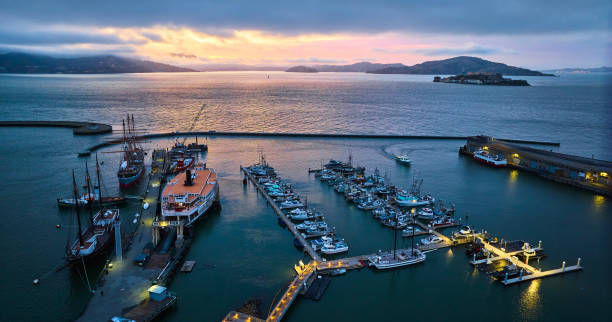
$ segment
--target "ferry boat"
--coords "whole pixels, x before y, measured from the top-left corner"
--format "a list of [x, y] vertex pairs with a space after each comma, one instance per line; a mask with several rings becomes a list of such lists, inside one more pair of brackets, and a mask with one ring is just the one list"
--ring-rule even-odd
[[380, 270], [393, 268], [405, 266], [419, 263], [425, 261], [426, 255], [416, 248], [411, 250], [405, 251], [393, 251], [382, 253], [376, 254], [378, 255], [368, 257], [368, 261], [370, 262], [370, 265], [375, 267]]
[[495, 167], [503, 167], [507, 166], [507, 160], [501, 156], [499, 155], [493, 155], [487, 150], [479, 149], [473, 153], [473, 157], [476, 161]]
[[189, 227], [207, 211], [219, 198], [219, 188], [216, 176], [216, 172], [213, 169], [207, 168], [205, 164], [199, 163], [194, 166], [194, 168], [178, 174], [166, 184], [162, 192], [162, 202], [161, 209], [163, 221], [183, 221], [185, 226]]
[[128, 188], [140, 181], [145, 171], [144, 152], [141, 146], [137, 144], [135, 133], [133, 114], [130, 121], [130, 115], [127, 119], [127, 130], [125, 120], [123, 123], [123, 157], [117, 174], [119, 182], [121, 188]]

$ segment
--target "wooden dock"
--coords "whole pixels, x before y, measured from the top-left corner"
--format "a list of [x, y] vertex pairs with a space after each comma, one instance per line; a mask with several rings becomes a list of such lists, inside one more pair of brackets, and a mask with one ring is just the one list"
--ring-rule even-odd
[[266, 321], [280, 321], [283, 317], [301, 290], [302, 291], [306, 287], [306, 283], [315, 272], [317, 261], [314, 261], [306, 265], [305, 264], [303, 271], [295, 277], [288, 287], [286, 291], [277, 303], [276, 305], [267, 317]]
[[241, 166], [240, 169], [249, 180], [254, 184], [257, 189], [266, 199], [268, 203], [273, 209], [278, 216], [283, 221], [294, 236], [296, 238], [304, 245], [304, 249], [312, 259], [316, 261], [320, 261], [321, 259], [320, 255], [315, 251], [302, 235], [295, 227], [293, 223], [285, 214], [271, 197], [267, 194], [265, 190], [257, 181], [246, 169]]

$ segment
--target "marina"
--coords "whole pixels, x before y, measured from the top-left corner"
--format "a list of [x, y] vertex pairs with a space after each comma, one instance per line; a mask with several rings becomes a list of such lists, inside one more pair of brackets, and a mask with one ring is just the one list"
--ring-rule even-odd
[[[188, 101], [160, 89], [171, 109], [156, 104], [157, 74], [142, 84], [148, 91], [131, 86], [141, 81], [129, 75], [115, 75], [131, 80], [120, 87], [144, 99], [141, 105], [123, 101], [111, 87], [103, 91], [113, 102], [93, 90], [79, 97], [67, 93], [66, 102], [40, 103], [41, 117], [52, 119], [63, 103], [83, 108], [84, 119], [109, 124], [121, 131], [121, 116], [129, 112], [147, 133], [180, 133], [163, 137], [139, 138], [147, 165], [140, 181], [127, 188], [120, 188], [116, 174], [121, 165], [121, 144], [103, 146], [98, 152], [103, 183], [102, 198], [126, 198], [120, 203], [103, 205], [108, 209], [119, 209], [121, 252], [111, 246], [109, 259], [86, 261], [88, 278], [65, 266], [64, 245], [77, 239], [74, 206], [58, 207], [57, 198], [74, 199], [70, 172], [74, 168], [78, 191], [77, 199], [94, 203], [93, 216], [98, 212], [94, 157], [75, 159], [75, 153], [114, 138], [73, 135], [71, 128], [0, 127], [4, 134], [17, 139], [1, 149], [10, 158], [3, 163], [5, 213], [5, 236], [16, 242], [6, 245], [13, 258], [6, 269], [4, 285], [16, 291], [2, 299], [11, 307], [5, 312], [7, 320], [74, 320], [84, 313], [83, 321], [98, 309], [100, 321], [113, 316], [146, 320], [151, 312], [161, 321], [220, 320], [239, 314], [244, 320], [263, 321], [274, 311], [285, 321], [402, 320], [407, 316], [427, 316], [441, 304], [433, 299], [442, 292], [454, 301], [445, 301], [446, 310], [462, 317], [473, 315], [473, 307], [486, 298], [490, 310], [476, 314], [479, 318], [509, 320], [598, 319], [610, 298], [596, 286], [608, 283], [605, 254], [590, 246], [608, 242], [609, 202], [607, 195], [544, 179], [507, 161], [506, 170], [456, 154], [470, 134], [491, 133], [495, 138], [512, 137], [562, 142], [562, 146], [539, 146], [542, 150], [600, 158], [607, 155], [580, 136], [560, 131], [543, 131], [559, 125], [555, 115], [539, 129], [500, 125], [499, 120], [470, 103], [471, 116], [484, 113], [491, 119], [476, 126], [469, 125], [458, 107], [454, 114], [458, 120], [434, 118], [436, 122], [419, 124], [418, 129], [384, 122], [354, 104], [350, 110], [334, 96], [342, 118], [328, 116], [335, 126], [322, 121], [318, 132], [308, 127], [312, 118], [321, 118], [315, 104], [308, 105], [310, 115], [291, 109], [306, 125], [292, 124], [269, 98], [261, 101], [284, 127], [270, 120], [258, 127], [236, 116], [237, 110], [215, 99], [206, 99], [206, 120], [190, 132], [211, 134], [188, 137], [184, 145], [205, 143], [208, 154], [185, 164], [198, 179], [208, 177], [195, 169], [200, 161], [216, 172], [222, 210], [213, 210], [190, 225], [183, 223], [183, 242], [176, 242], [181, 224], [172, 218], [162, 219], [162, 192], [166, 184], [181, 175], [175, 186], [184, 185], [186, 170], [170, 171], [168, 154], [160, 168], [151, 164], [171, 152], [200, 106], [204, 97], [217, 97], [206, 91]], [[257, 150], [266, 151], [266, 159], [281, 177], [277, 188], [264, 182], [257, 183], [270, 198], [265, 198], [238, 166], [254, 164]], [[426, 134], [465, 137], [460, 139], [279, 136], [247, 135], [259, 132], [271, 133], [288, 132]], [[364, 167], [363, 182], [323, 180], [317, 174], [332, 159], [345, 161], [352, 154], [354, 164]], [[298, 274], [293, 267], [301, 261], [316, 268], [287, 307], [280, 301]], [[377, 269], [371, 262], [386, 262], [388, 255], [410, 255], [413, 247], [427, 257], [424, 261], [396, 269]], [[354, 95], [351, 83], [326, 73], [319, 73]], [[167, 289], [164, 301], [151, 300], [153, 283]], [[499, 90], [485, 87], [456, 88], [457, 105], [462, 101], [462, 92]], [[78, 208], [84, 230], [90, 224], [88, 206]], [[105, 85], [93, 77], [79, 80], [86, 89]], [[218, 125], [230, 110], [241, 125]], [[366, 197], [358, 203], [348, 201], [344, 194], [358, 191]], [[537, 85], [548, 80], [530, 80], [532, 91], [559, 90]], [[244, 303], [261, 303], [260, 313], [238, 307]], [[505, 88], [522, 105], [528, 94]], [[448, 211], [454, 205], [455, 215], [438, 218], [442, 204]], [[594, 128], [584, 130], [586, 138], [593, 138], [600, 126], [590, 121]], [[566, 310], [571, 306], [594, 307], [589, 313]], [[421, 88], [410, 90], [400, 82], [396, 85], [420, 98]], [[530, 166], [527, 149], [514, 151]], [[86, 160], [90, 165], [91, 184], [87, 193]], [[235, 76], [230, 74], [223, 86], [234, 88]], [[313, 260], [304, 246], [308, 244], [321, 260]], [[413, 193], [412, 184], [422, 179], [420, 193]], [[154, 171], [162, 171], [159, 183], [150, 180]], [[258, 90], [256, 75], [244, 75]], [[32, 96], [51, 97], [31, 87]], [[76, 85], [69, 77], [61, 75], [62, 83]], [[601, 169], [591, 168], [602, 185]], [[449, 315], [434, 314], [432, 320], [445, 320]], [[215, 135], [215, 130], [246, 135]], [[18, 119], [18, 115], [7, 109], [7, 119]], [[520, 106], [511, 106], [520, 113], [512, 117], [524, 118]], [[395, 159], [405, 155], [410, 167]], [[186, 84], [175, 79], [176, 92]], [[423, 106], [425, 114], [432, 115], [432, 106]], [[385, 185], [376, 183], [376, 168]], [[464, 254], [478, 246], [477, 256]], [[396, 108], [396, 98], [389, 98], [389, 106]], [[443, 112], [450, 112], [443, 102], [438, 103]], [[91, 98], [101, 102], [93, 110]], [[369, 127], [354, 128], [356, 121]], [[493, 149], [492, 159], [503, 151]], [[27, 112], [31, 102], [19, 107]], [[413, 199], [424, 204], [411, 207]], [[288, 221], [276, 214], [279, 209]]]

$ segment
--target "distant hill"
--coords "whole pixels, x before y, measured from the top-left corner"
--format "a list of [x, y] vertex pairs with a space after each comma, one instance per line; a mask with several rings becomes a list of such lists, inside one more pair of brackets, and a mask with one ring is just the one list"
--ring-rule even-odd
[[612, 72], [612, 67], [602, 66], [603, 67], [593, 68], [567, 68], [551, 70], [547, 70], [547, 72], [550, 72], [558, 74], [559, 73], [593, 73], [608, 72]]
[[321, 72], [366, 72], [392, 67], [405, 67], [405, 65], [399, 63], [391, 64], [385, 64], [365, 62], [361, 62], [348, 65], [322, 65], [312, 66]]
[[72, 58], [57, 58], [49, 56], [20, 53], [7, 53], [5, 54], [0, 54], [0, 73], [31, 73], [54, 74], [58, 73], [65, 74], [94, 74], [117, 73], [140, 73], [163, 72], [194, 72], [195, 70], [159, 63], [119, 57], [115, 56], [96, 56]]
[[292, 72], [309, 73], [316, 73], [319, 71], [316, 69], [311, 67], [303, 66], [294, 66], [296, 67], [292, 67], [286, 70], [286, 72]]
[[435, 74], [458, 75], [467, 74], [468, 72], [491, 73], [514, 76], [553, 76], [553, 75], [527, 69], [511, 66], [505, 64], [488, 61], [477, 57], [460, 56], [448, 59], [435, 61], [429, 61], [411, 66], [393, 67], [389, 67], [372, 71], [368, 71], [368, 73], [383, 74], [426, 74], [428, 75]]

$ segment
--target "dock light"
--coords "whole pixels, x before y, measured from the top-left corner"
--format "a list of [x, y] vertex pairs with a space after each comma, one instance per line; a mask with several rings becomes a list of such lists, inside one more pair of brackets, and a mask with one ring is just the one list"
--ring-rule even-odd
[[601, 171], [600, 176], [605, 177], [609, 176], [608, 175], [606, 172], [602, 172]]
[[239, 317], [238, 313], [236, 313], [233, 318], [236, 319], [240, 318]]
[[109, 263], [108, 266], [109, 269], [113, 267], [113, 263]]
[[513, 157], [517, 158], [520, 156], [516, 153], [512, 154]]
[[487, 146], [483, 146], [482, 149], [484, 150], [488, 150], [488, 147]]

